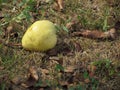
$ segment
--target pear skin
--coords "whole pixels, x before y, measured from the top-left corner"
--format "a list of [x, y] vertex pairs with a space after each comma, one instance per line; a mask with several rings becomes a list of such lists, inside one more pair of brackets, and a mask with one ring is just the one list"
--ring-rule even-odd
[[57, 42], [56, 28], [54, 24], [51, 22], [47, 20], [40, 20], [42, 21], [37, 21], [30, 26], [25, 33], [22, 39], [22, 44], [23, 48], [28, 49], [26, 50], [37, 51], [46, 51], [53, 48], [56, 44]]

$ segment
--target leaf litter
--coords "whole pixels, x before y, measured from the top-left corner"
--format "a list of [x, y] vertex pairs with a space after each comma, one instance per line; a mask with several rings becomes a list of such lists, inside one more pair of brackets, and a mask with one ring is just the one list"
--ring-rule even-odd
[[[107, 29], [109, 30], [105, 32], [98, 30], [85, 29], [82, 25], [80, 20], [78, 20], [78, 15], [72, 13], [70, 17], [68, 15], [64, 15], [68, 13], [62, 12], [58, 12], [61, 11], [68, 11], [66, 6], [69, 5], [66, 0], [55, 0], [56, 6], [57, 4], [56, 9], [57, 11], [53, 12], [58, 14], [57, 19], [57, 20], [53, 18], [52, 21], [58, 23], [56, 24], [61, 24], [61, 22], [63, 22], [69, 19], [71, 20], [69, 21], [64, 23], [64, 30], [66, 27], [68, 31], [69, 30], [67, 34], [63, 31], [61, 29], [60, 34], [65, 33], [64, 35], [58, 36], [58, 44], [54, 49], [49, 51], [45, 53], [35, 52], [31, 52], [20, 49], [13, 48], [11, 51], [15, 53], [13, 54], [19, 54], [17, 57], [17, 62], [12, 69], [8, 69], [11, 73], [16, 72], [17, 72], [22, 73], [22, 77], [17, 75], [19, 74], [17, 73], [16, 74], [11, 81], [10, 83], [9, 80], [9, 76], [5, 74], [0, 78], [0, 81], [2, 83], [1, 81], [8, 81], [10, 85], [12, 81], [12, 88], [13, 90], [22, 88], [22, 90], [34, 89], [41, 90], [50, 90], [48, 89], [54, 90], [65, 89], [65, 90], [73, 88], [77, 89], [86, 87], [87, 90], [92, 89], [95, 85], [95, 88], [104, 89], [106, 89], [111, 88], [109, 89], [117, 88], [116, 90], [119, 88], [119, 81], [119, 77], [116, 72], [120, 72], [119, 68], [120, 66], [119, 64], [118, 66], [120, 55], [120, 50], [118, 47], [120, 46], [118, 30], [119, 26], [119, 22], [116, 23], [116, 27], [112, 29], [113, 28]], [[16, 42], [19, 39], [24, 31], [23, 30], [21, 34], [19, 31], [14, 31], [13, 29], [14, 25], [8, 25], [6, 30], [5, 33], [5, 39], [10, 38], [10, 39], [7, 43], [8, 49], [11, 48], [8, 46], [14, 46], [16, 44], [20, 45], [19, 44], [20, 41]], [[41, 2], [38, 2], [36, 7], [38, 8], [47, 9], [47, 11], [40, 12], [40, 15], [46, 16], [46, 12], [47, 13], [49, 17], [46, 19], [49, 19], [55, 15], [49, 12], [50, 8], [49, 9], [47, 5], [44, 4], [50, 3], [45, 1], [43, 5]], [[103, 59], [110, 59], [111, 61], [110, 63], [118, 63], [113, 66], [111, 65], [113, 64], [108, 64], [109, 62], [104, 62], [98, 63], [97, 62], [102, 60]], [[6, 66], [3, 66], [3, 56], [0, 64], [2, 69], [0, 69], [1, 71], [6, 70]], [[103, 41], [104, 37], [106, 39], [113, 39], [113, 41]], [[0, 38], [0, 43], [4, 43], [5, 42], [3, 38]], [[13, 43], [13, 39], [11, 36], [15, 37], [15, 43]], [[98, 64], [92, 65], [89, 63], [94, 62]], [[33, 19], [37, 19], [37, 15], [36, 13]], [[114, 67], [116, 66], [115, 71], [113, 69], [113, 72], [111, 66]], [[13, 35], [17, 32], [19, 36], [15, 36]], [[108, 86], [109, 84], [113, 85], [109, 88]], [[26, 26], [26, 22], [23, 23], [25, 24], [24, 28], [24, 30]], [[102, 39], [98, 42], [97, 39]], [[118, 85], [114, 86], [115, 85], [114, 81]], [[0, 54], [2, 50], [0, 47]], [[60, 39], [64, 39], [61, 42]], [[8, 53], [8, 50], [4, 53]], [[106, 67], [107, 63], [108, 65], [107, 69]], [[5, 47], [3, 44], [3, 48]], [[14, 69], [18, 69], [17, 71]], [[109, 79], [112, 78], [112, 80]], [[3, 16], [2, 19], [4, 18]], [[86, 37], [88, 38], [83, 38]], [[9, 56], [8, 59], [9, 61]], [[1, 89], [1, 84], [0, 87]]]

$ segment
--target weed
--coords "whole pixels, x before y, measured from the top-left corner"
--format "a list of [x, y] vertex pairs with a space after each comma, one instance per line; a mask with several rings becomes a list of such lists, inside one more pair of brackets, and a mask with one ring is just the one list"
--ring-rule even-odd
[[1, 83], [0, 86], [0, 90], [5, 90], [6, 84], [5, 83]]
[[68, 34], [69, 30], [63, 25], [62, 26], [63, 30], [67, 32]]
[[56, 64], [55, 71], [64, 71], [64, 67], [62, 65], [58, 64]]
[[89, 75], [87, 71], [86, 70], [83, 74], [84, 79], [90, 78], [89, 77]]
[[[115, 21], [113, 21], [113, 22], [109, 20], [111, 17], [115, 15], [115, 20], [118, 20], [120, 14], [119, 9], [119, 5], [112, 7], [112, 14], [111, 12], [111, 8], [105, 4], [101, 4], [106, 0], [74, 0], [64, 0], [65, 4], [64, 13], [62, 13], [58, 11], [56, 11], [51, 7], [52, 3], [43, 4], [42, 6], [41, 2], [37, 7], [38, 2], [35, 2], [38, 0], [0, 0], [0, 14], [2, 11], [4, 18], [1, 19], [0, 26], [0, 34], [1, 36], [4, 32], [1, 30], [6, 30], [7, 25], [13, 23], [11, 22], [16, 22], [21, 25], [22, 29], [18, 32], [20, 33], [24, 31], [27, 26], [31, 24], [33, 22], [40, 19], [48, 19], [58, 24], [58, 30], [63, 30], [67, 32], [69, 31], [65, 26], [70, 20], [70, 19], [74, 14], [78, 15], [78, 19], [82, 28], [85, 29], [92, 29], [103, 30], [105, 31], [111, 27]], [[110, 42], [114, 45], [113, 46], [108, 42], [96, 42], [96, 41], [80, 37], [77, 37], [77, 41], [81, 44], [84, 50], [83, 52], [78, 52], [74, 53], [74, 50], [68, 55], [63, 56], [62, 54], [63, 64], [64, 65], [58, 64], [54, 64], [55, 66], [56, 67], [52, 66], [53, 60], [46, 60], [44, 63], [44, 68], [50, 69], [50, 79], [46, 78], [49, 80], [43, 80], [43, 78], [40, 78], [41, 81], [38, 81], [35, 86], [38, 87], [44, 85], [42, 84], [46, 84], [51, 87], [60, 87], [59, 81], [64, 80], [62, 81], [66, 81], [66, 77], [68, 79], [70, 79], [64, 75], [66, 74], [63, 74], [64, 70], [63, 66], [68, 64], [72, 66], [76, 65], [76, 62], [85, 61], [85, 65], [92, 61], [93, 63], [97, 68], [96, 72], [95, 70], [95, 75], [98, 76], [99, 80], [103, 79], [107, 79], [114, 76], [114, 74], [118, 73], [120, 77], [120, 73], [115, 71], [115, 69], [111, 61], [112, 60], [119, 60], [119, 42], [120, 40], [116, 40], [115, 42]], [[0, 71], [0, 75], [4, 76], [4, 72], [11, 76], [11, 75], [16, 74], [20, 74], [25, 75], [27, 68], [31, 65], [33, 65], [40, 68], [42, 60], [41, 59], [43, 55], [39, 52], [35, 52], [35, 54], [32, 58], [33, 52], [28, 51], [15, 49], [7, 48], [7, 52], [3, 50], [5, 49], [1, 43], [0, 45], [0, 65], [4, 67], [4, 68], [5, 69]], [[89, 76], [89, 74], [86, 70], [85, 72], [81, 74], [83, 75], [82, 81], [84, 77], [84, 79], [89, 79], [90, 82], [84, 85], [80, 84], [77, 82], [72, 83], [73, 86], [68, 85], [69, 89], [70, 90], [97, 90], [98, 86], [100, 90], [104, 90], [99, 87], [99, 83], [97, 79]], [[66, 39], [67, 42], [71, 41], [69, 39], [71, 38], [76, 40], [76, 37], [65, 38], [63, 34], [59, 33], [61, 34], [63, 39]], [[109, 59], [100, 60], [98, 61], [94, 61], [92, 60], [97, 60], [102, 57], [106, 58], [106, 56], [110, 57], [110, 61]], [[2, 83], [0, 86], [0, 90], [5, 90], [5, 88], [6, 84]], [[96, 4], [91, 4], [92, 1], [98, 2], [100, 1], [100, 3]], [[77, 79], [77, 77], [74, 71], [74, 78]], [[60, 47], [63, 51], [64, 53], [64, 46]], [[100, 51], [100, 55], [96, 56], [95, 55]], [[107, 86], [109, 81], [105, 81], [108, 83], [103, 83]], [[84, 67], [80, 66], [81, 68], [79, 69], [84, 70]], [[95, 10], [91, 7], [96, 6]], [[12, 40], [16, 42], [16, 40], [11, 38]], [[74, 48], [71, 46], [67, 48]], [[113, 81], [117, 83], [118, 80]], [[22, 34], [19, 39], [19, 41], [22, 36]], [[58, 55], [54, 57], [59, 57]], [[115, 3], [119, 3], [119, 1]], [[78, 54], [77, 56], [76, 58], [76, 54]], [[103, 49], [104, 47], [104, 50], [100, 50]], [[72, 75], [69, 76], [72, 77]], [[107, 52], [110, 51], [109, 53]], [[80, 78], [81, 80], [81, 75]], [[115, 87], [118, 85], [114, 86]]]
[[81, 85], [78, 85], [74, 86], [69, 87], [69, 89], [67, 90], [85, 90], [87, 89], [83, 86]]
[[89, 85], [90, 86], [92, 90], [97, 90], [99, 84], [98, 80], [93, 77], [90, 77], [87, 71], [86, 70], [83, 74], [84, 79], [89, 79], [90, 80], [88, 84], [85, 85], [87, 90], [88, 87], [89, 89]]
[[12, 19], [14, 21], [19, 22], [23, 22], [21, 21], [25, 19], [30, 22], [30, 20], [32, 16], [31, 17], [30, 12], [36, 10], [34, 9], [34, 5], [35, 1], [33, 0], [24, 0], [19, 4], [19, 8], [20, 7], [24, 6], [24, 8], [21, 12], [21, 13], [17, 15], [17, 16]]
[[105, 8], [105, 13], [103, 14], [105, 14], [103, 18], [104, 22], [103, 23], [103, 30], [106, 31], [107, 31], [107, 30], [110, 26], [108, 24], [108, 17], [110, 16], [110, 12], [108, 7]]
[[[102, 60], [101, 60], [93, 62], [93, 65], [97, 66], [98, 69], [97, 72], [102, 74], [104, 75], [101, 75], [106, 77], [109, 76], [110, 77], [115, 74], [115, 68], [112, 64], [112, 62], [108, 59], [104, 59]], [[101, 73], [101, 72], [102, 72], [103, 73]]]

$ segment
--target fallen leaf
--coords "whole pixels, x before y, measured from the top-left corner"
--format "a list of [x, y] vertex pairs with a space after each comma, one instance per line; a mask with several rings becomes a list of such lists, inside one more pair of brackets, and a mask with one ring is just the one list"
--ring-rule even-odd
[[29, 80], [25, 80], [27, 81], [21, 83], [21, 86], [25, 87], [23, 88], [28, 88], [33, 87], [36, 83], [37, 81], [31, 76], [27, 79]]
[[30, 76], [37, 81], [39, 78], [38, 76], [37, 69], [33, 66], [29, 68]]
[[100, 31], [96, 30], [91, 30], [93, 31], [89, 30], [85, 30], [80, 32], [74, 32], [73, 31], [72, 36], [81, 36], [89, 38], [98, 39], [115, 39], [117, 35], [116, 34], [116, 30], [113, 28], [105, 32]]
[[18, 33], [21, 29], [22, 30], [23, 27], [19, 24], [15, 22], [11, 22], [4, 31], [4, 35], [2, 36], [7, 37], [11, 38], [9, 37], [16, 38], [18, 37]]
[[37, 3], [37, 8], [39, 4], [45, 4], [53, 1], [51, 0], [38, 0]]
[[72, 32], [76, 30], [81, 27], [80, 23], [79, 22], [78, 15], [74, 14], [76, 15], [74, 15], [71, 17], [71, 21], [66, 24], [66, 28], [70, 31], [68, 32]]
[[90, 79], [88, 78], [84, 80], [85, 83], [89, 83], [90, 81]]
[[39, 88], [41, 89], [37, 89], [40, 90], [44, 90], [44, 88]]
[[[70, 44], [69, 46], [66, 42], [61, 42], [57, 44], [55, 48], [55, 49], [57, 53], [55, 54], [62, 53], [64, 55], [69, 54], [71, 52], [70, 48]], [[60, 48], [61, 47], [63, 48]]]
[[88, 30], [87, 30], [80, 32], [76, 32], [72, 33], [72, 36], [81, 36], [91, 38], [97, 38], [101, 37], [102, 32], [96, 30], [92, 31]]
[[13, 31], [13, 26], [11, 25], [9, 25], [6, 29], [4, 33], [4, 37], [9, 37], [10, 35]]
[[24, 83], [22, 83], [21, 86], [24, 86], [22, 87], [28, 88], [30, 86]]
[[94, 77], [94, 72], [89, 72], [89, 76], [91, 77]]
[[95, 72], [97, 68], [95, 67], [97, 66], [92, 65], [88, 65], [87, 68], [89, 72], [89, 76], [92, 77], [94, 77]]
[[57, 57], [53, 56], [55, 57], [51, 57], [48, 59], [56, 61], [60, 64], [63, 65], [63, 58]]
[[42, 73], [47, 74], [49, 74], [49, 70], [45, 69], [40, 69]]
[[65, 68], [64, 71], [64, 72], [69, 73], [75, 72], [74, 71], [76, 68], [73, 66], [69, 66]]
[[57, 55], [57, 51], [54, 47], [53, 49], [51, 49], [46, 52], [49, 56], [53, 56]]
[[69, 83], [65, 81], [61, 81], [58, 83], [62, 86], [67, 86]]
[[[4, 68], [3, 66], [0, 66], [0, 70], [3, 70]], [[1, 58], [0, 58], [1, 59]], [[1, 60], [0, 60], [1, 61]]]
[[0, 12], [0, 19], [4, 18], [3, 14]]
[[63, 0], [55, 0], [54, 7], [54, 9], [59, 11], [63, 11], [64, 7], [64, 3]]
[[61, 11], [62, 10], [64, 9], [63, 3], [63, 0], [57, 0], [58, 5]]
[[14, 32], [10, 34], [10, 37], [17, 38], [18, 37], [18, 33], [16, 32]]
[[106, 0], [107, 4], [111, 6], [114, 6], [115, 4], [115, 0]]
[[97, 70], [96, 66], [92, 65], [88, 65], [87, 70], [88, 68], [88, 72], [89, 71], [95, 72], [96, 68]]
[[12, 32], [13, 28], [13, 26], [9, 25], [7, 28], [7, 32], [8, 34]]
[[115, 39], [117, 36], [116, 29], [113, 28], [108, 31], [104, 32], [103, 36], [101, 35], [102, 38], [108, 38]]
[[23, 79], [19, 76], [18, 76], [14, 78], [10, 81], [14, 84], [17, 85], [21, 83], [22, 83]]
[[79, 52], [83, 50], [82, 49], [79, 42], [75, 41], [73, 43], [75, 50]]
[[[22, 48], [22, 44], [20, 43], [9, 42], [9, 40], [7, 40], [5, 41], [4, 39], [0, 38], [0, 44], [2, 44], [6, 46], [14, 48], [16, 45], [18, 48]], [[5, 38], [6, 36], [9, 37], [11, 32], [12, 32], [12, 27], [10, 27], [12, 26], [8, 27], [8, 31], [5, 31], [6, 35], [5, 33]], [[11, 34], [12, 36], [17, 37], [18, 35], [18, 34], [14, 32], [14, 33]]]
[[48, 58], [51, 60], [55, 60], [58, 61], [59, 59], [59, 57], [52, 57]]

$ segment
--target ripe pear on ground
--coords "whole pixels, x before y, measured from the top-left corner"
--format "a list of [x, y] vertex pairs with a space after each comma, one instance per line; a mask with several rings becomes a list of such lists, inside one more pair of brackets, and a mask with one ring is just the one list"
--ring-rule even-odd
[[26, 50], [37, 51], [46, 51], [53, 48], [56, 44], [57, 42], [56, 28], [54, 24], [51, 22], [47, 20], [39, 20], [41, 21], [37, 21], [31, 25], [25, 33], [22, 39], [22, 44], [23, 48], [28, 49]]

